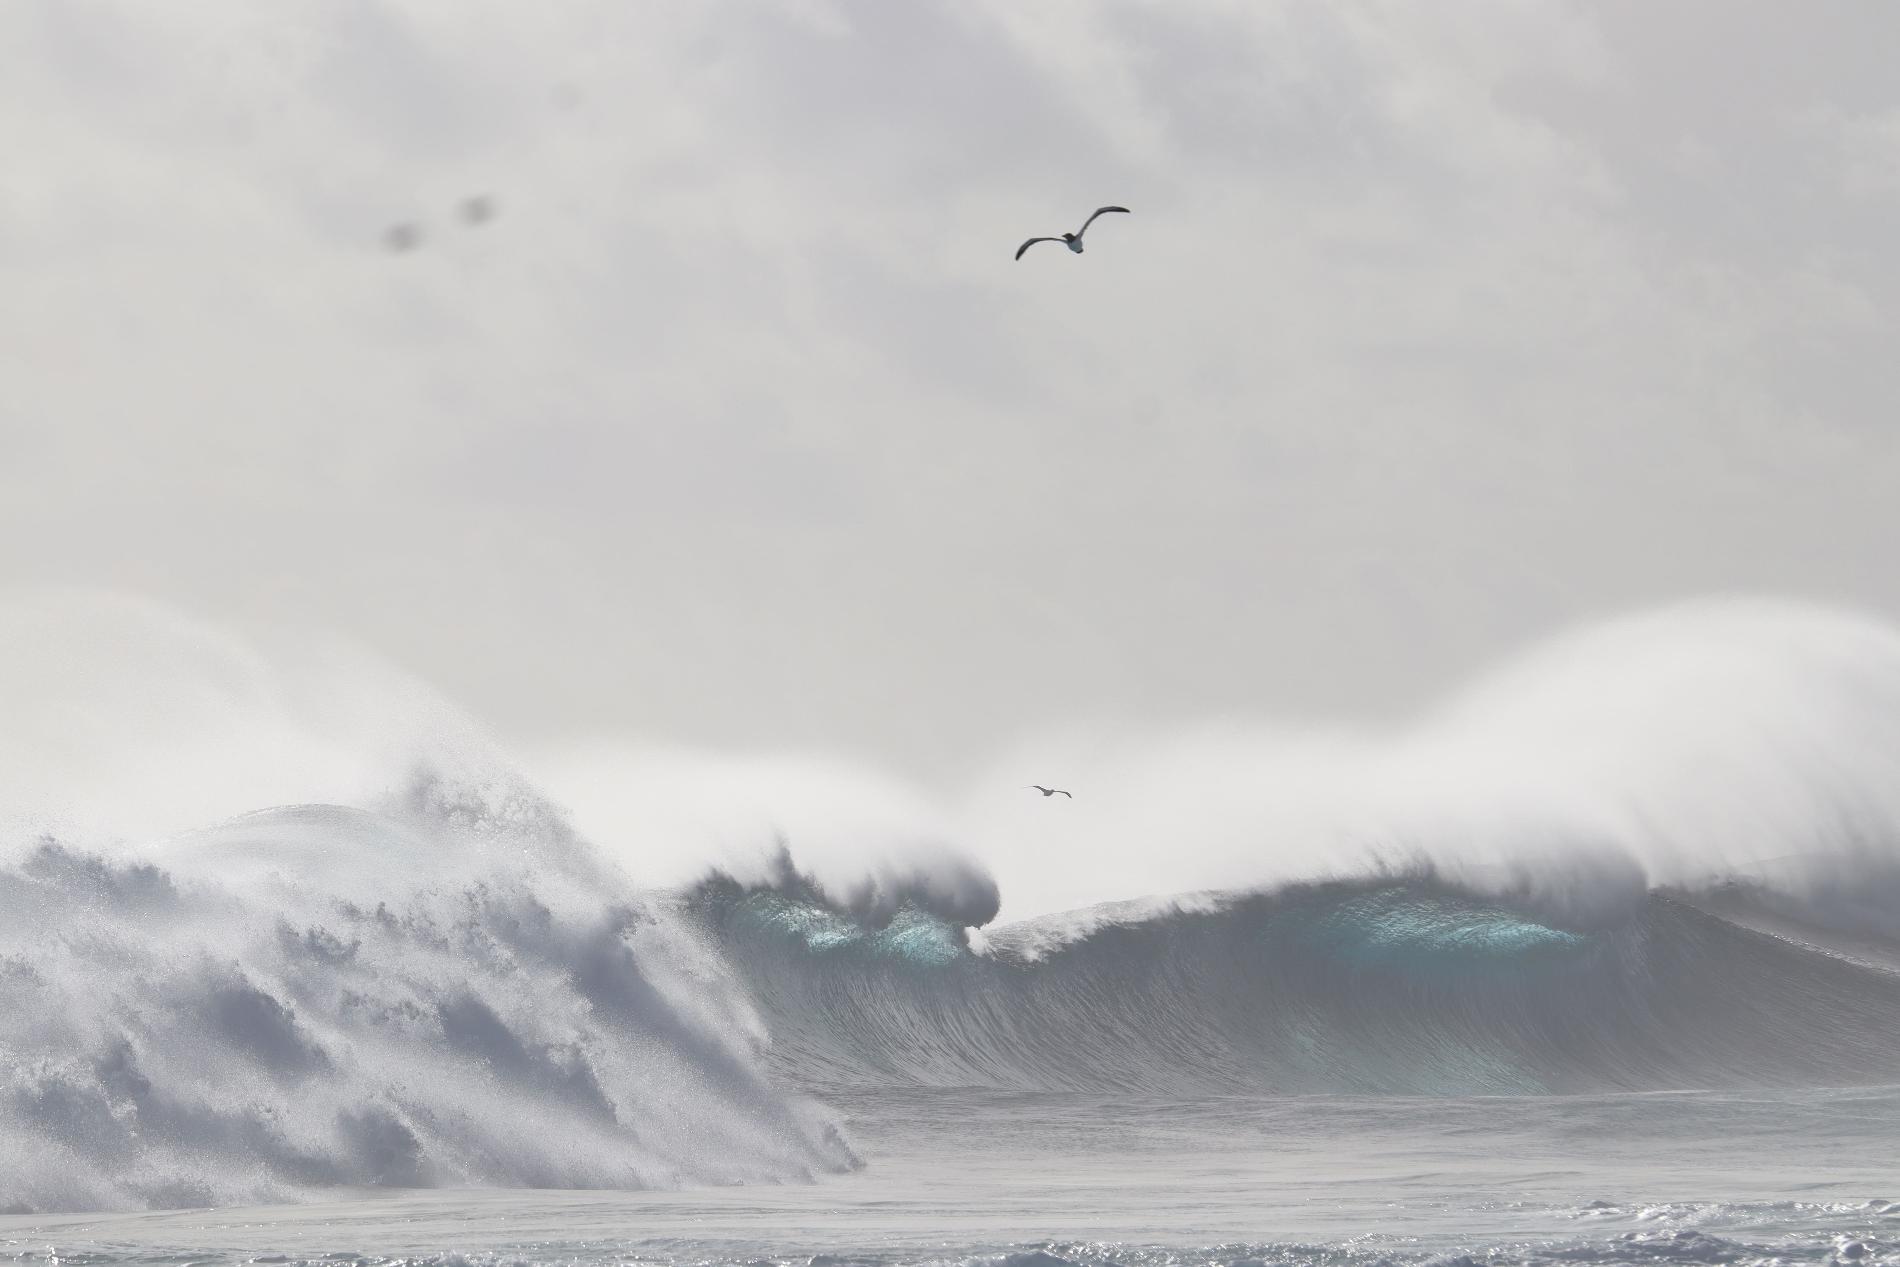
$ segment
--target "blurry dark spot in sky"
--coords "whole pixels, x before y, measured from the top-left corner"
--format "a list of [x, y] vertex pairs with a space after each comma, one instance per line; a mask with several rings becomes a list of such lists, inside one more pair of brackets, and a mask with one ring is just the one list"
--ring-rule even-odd
[[420, 228], [412, 223], [400, 223], [390, 227], [384, 234], [385, 245], [390, 251], [400, 253], [411, 251], [419, 245], [422, 237]]
[[498, 208], [493, 198], [484, 194], [464, 199], [460, 209], [462, 218], [468, 225], [480, 225], [491, 221], [497, 213]]

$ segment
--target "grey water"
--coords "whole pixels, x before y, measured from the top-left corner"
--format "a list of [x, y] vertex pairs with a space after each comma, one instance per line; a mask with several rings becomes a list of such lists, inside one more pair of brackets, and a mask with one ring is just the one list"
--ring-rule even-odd
[[1209, 1096], [1190, 1098], [953, 1090], [832, 1094], [863, 1167], [810, 1182], [637, 1192], [519, 1190], [336, 1191], [292, 1205], [0, 1218], [0, 1246], [14, 1260], [77, 1263], [389, 1262], [1026, 1264], [1439, 1263], [1876, 1263], [1900, 1261], [1900, 1088], [1539, 1097]]
[[[921, 887], [870, 918], [791, 870], [754, 885], [716, 878], [691, 891], [649, 894], [597, 866], [589, 845], [537, 818], [432, 807], [420, 814], [303, 806], [250, 815], [179, 842], [108, 856], [40, 840], [0, 869], [0, 1247], [20, 1262], [884, 1264], [1625, 1263], [1900, 1263], [1900, 942], [1888, 903], [1843, 904], [1835, 890], [1739, 884], [1638, 894], [1615, 914], [1568, 926], [1536, 905], [1419, 875], [1384, 875], [1100, 911], [974, 939]], [[1866, 899], [1894, 880], [1883, 863], [1822, 870]]]

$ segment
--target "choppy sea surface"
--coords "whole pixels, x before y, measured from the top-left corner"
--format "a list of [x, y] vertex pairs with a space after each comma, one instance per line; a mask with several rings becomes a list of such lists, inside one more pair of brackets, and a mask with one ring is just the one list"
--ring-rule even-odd
[[0, 1244], [16, 1261], [49, 1263], [473, 1263], [1003, 1264], [1900, 1263], [1900, 930], [1878, 861], [1829, 864], [1802, 886], [1744, 882], [1638, 890], [1585, 918], [1420, 871], [1114, 906], [971, 934], [968, 888], [926, 877], [872, 901], [836, 899], [785, 859], [764, 877], [653, 894], [630, 887], [554, 820], [433, 805], [396, 814], [302, 805], [252, 815], [158, 849], [102, 855], [49, 840], [27, 843], [0, 871]]
[[1036, 1267], [1076, 1264], [1396, 1263], [1876, 1263], [1900, 1261], [1900, 1088], [1717, 1093], [1659, 1092], [1559, 1097], [1203, 1096], [1194, 1098], [943, 1090], [834, 1095], [864, 1167], [810, 1182], [663, 1192], [513, 1190], [335, 1191], [292, 1205], [0, 1218], [0, 1244], [14, 1260], [54, 1263], [1007, 1263]]
[[[991, 1267], [1263, 1267], [1270, 1264], [1900, 1264], [1900, 634], [1857, 621], [1753, 605], [1619, 626], [1508, 668], [1423, 724], [1341, 765], [1231, 754], [1239, 802], [1207, 808], [1198, 781], [1142, 809], [1158, 780], [1038, 812], [1069, 813], [1070, 867], [1118, 849], [1155, 879], [1120, 902], [1001, 925], [1002, 888], [988, 870], [936, 838], [800, 867], [795, 839], [659, 880], [638, 836], [593, 838], [499, 754], [460, 750], [345, 802], [276, 805], [175, 835], [117, 837], [75, 821], [55, 831], [9, 785], [0, 796], [0, 1251], [23, 1263], [987, 1265]], [[1245, 846], [1243, 887], [1189, 892], [1193, 852]], [[99, 802], [131, 822], [147, 801], [137, 779]], [[131, 726], [120, 767], [144, 776], [145, 727]], [[119, 735], [105, 703], [89, 725], [67, 739]]]
[[[1628, 718], [1658, 728], [1653, 689], [1725, 642], [1669, 640], [1656, 677], [1639, 673], [1589, 777], [1526, 780], [1516, 741], [1481, 744], [1469, 797], [1489, 835], [1468, 855], [1461, 813], [1402, 814], [1378, 840], [1431, 846], [1397, 864], [1383, 853], [1242, 888], [1148, 896], [999, 926], [1000, 885], [954, 849], [882, 853], [855, 869], [801, 870], [789, 847], [659, 886], [629, 845], [587, 839], [537, 789], [503, 769], [417, 776], [361, 803], [281, 805], [168, 838], [121, 840], [23, 830], [0, 840], [0, 1251], [21, 1262], [196, 1264], [983, 1264], [987, 1267], [1263, 1267], [1267, 1264], [1900, 1264], [1900, 808], [1900, 638], [1826, 629], [1794, 646], [1774, 624], [1766, 695], [1734, 725], [1712, 721], [1707, 700], [1735, 693], [1726, 677], [1693, 694], [1689, 730], [1632, 755]], [[1401, 809], [1470, 738], [1455, 726], [1392, 795]], [[1192, 835], [1162, 816], [1134, 841], [1165, 859]], [[1566, 707], [1558, 768], [1579, 764]], [[1558, 695], [1598, 705], [1593, 679]]]

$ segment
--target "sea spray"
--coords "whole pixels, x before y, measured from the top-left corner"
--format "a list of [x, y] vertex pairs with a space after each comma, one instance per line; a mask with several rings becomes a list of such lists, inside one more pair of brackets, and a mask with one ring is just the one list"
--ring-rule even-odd
[[857, 1163], [825, 1112], [776, 1089], [761, 1071], [762, 1025], [701, 944], [666, 911], [554, 843], [438, 816], [394, 818], [321, 805], [264, 813], [165, 845], [166, 863], [107, 857], [51, 839], [25, 843], [0, 879], [0, 1206], [35, 1210], [223, 1204], [289, 1199], [327, 1187], [375, 1185], [628, 1188], [803, 1179]]

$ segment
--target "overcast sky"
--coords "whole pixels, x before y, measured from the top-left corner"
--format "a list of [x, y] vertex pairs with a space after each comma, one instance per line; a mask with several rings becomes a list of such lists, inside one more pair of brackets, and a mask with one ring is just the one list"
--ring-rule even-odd
[[[1027, 730], [1097, 717], [1145, 726], [1214, 717], [1399, 715], [1529, 640], [1607, 612], [1738, 588], [1900, 613], [1899, 395], [1900, 7], [1855, 3], [1376, 4], [970, 0], [520, 4], [514, 0], [9, 0], [0, 15], [0, 574], [11, 593], [75, 584], [143, 595], [223, 626], [338, 631], [411, 668], [524, 745], [607, 735], [857, 755], [925, 781], [963, 772]], [[1014, 247], [1114, 201], [1135, 212], [1098, 223], [1085, 256]], [[488, 224], [458, 218], [469, 195], [495, 200]], [[416, 250], [385, 249], [397, 222], [417, 225]]]

